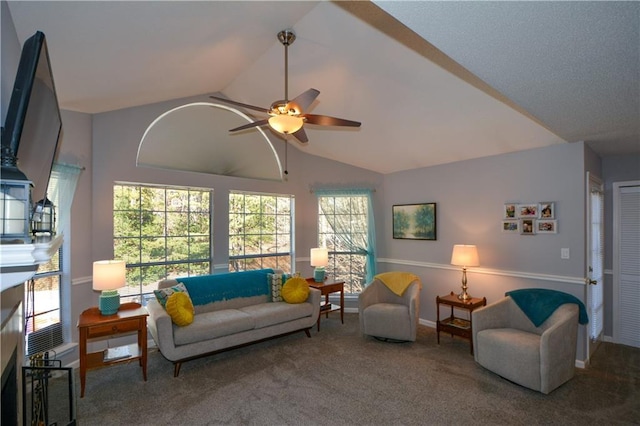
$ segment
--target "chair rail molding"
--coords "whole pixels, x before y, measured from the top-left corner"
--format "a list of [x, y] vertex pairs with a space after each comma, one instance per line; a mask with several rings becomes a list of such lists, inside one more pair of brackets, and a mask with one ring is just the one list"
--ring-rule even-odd
[[[513, 277], [565, 283], [570, 284], [584, 286], [585, 282], [584, 277], [576, 277], [557, 275], [534, 273], [530, 272], [514, 271], [486, 268], [468, 268], [468, 272], [490, 275]], [[376, 262], [391, 264], [412, 266], [424, 268], [437, 269], [454, 270], [459, 272], [460, 268], [449, 264], [443, 264], [399, 259], [385, 258], [378, 258]]]

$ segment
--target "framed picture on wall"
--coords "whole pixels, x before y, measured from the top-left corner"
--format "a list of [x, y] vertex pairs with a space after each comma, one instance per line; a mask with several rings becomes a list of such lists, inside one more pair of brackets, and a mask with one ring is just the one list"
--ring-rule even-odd
[[519, 233], [519, 221], [515, 220], [503, 220], [502, 223], [502, 232], [509, 233]]
[[517, 208], [517, 204], [511, 203], [506, 203], [504, 204], [503, 215], [503, 219], [515, 219], [517, 218], [516, 214]]
[[538, 218], [538, 203], [530, 203], [526, 204], [517, 204], [517, 212], [518, 218]]
[[520, 222], [520, 234], [525, 235], [534, 235], [535, 233], [535, 223], [536, 221], [532, 219], [522, 219]]
[[557, 234], [557, 220], [537, 220], [535, 224], [535, 228], [536, 233], [541, 234]]
[[432, 240], [436, 241], [436, 232], [437, 228], [436, 219], [436, 203], [423, 203], [419, 204], [392, 205], [393, 229], [393, 239], [399, 239]]
[[555, 219], [555, 203], [551, 202], [542, 202], [544, 203], [539, 203], [539, 218], [542, 219]]

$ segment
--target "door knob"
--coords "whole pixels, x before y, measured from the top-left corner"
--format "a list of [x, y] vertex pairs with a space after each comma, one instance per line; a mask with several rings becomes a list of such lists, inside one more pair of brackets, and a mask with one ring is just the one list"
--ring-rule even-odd
[[597, 285], [598, 281], [597, 280], [593, 280], [588, 278], [586, 280], [588, 284], [593, 285]]

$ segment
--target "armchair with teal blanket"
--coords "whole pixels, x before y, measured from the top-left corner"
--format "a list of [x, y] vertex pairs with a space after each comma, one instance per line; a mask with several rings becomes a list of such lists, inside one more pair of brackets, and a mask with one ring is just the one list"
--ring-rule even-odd
[[578, 323], [588, 323], [586, 311], [581, 301], [570, 295], [559, 291], [543, 289], [525, 289], [507, 293], [505, 298], [472, 312], [472, 330], [475, 361], [483, 367], [515, 383], [546, 394], [547, 394], [574, 377], [577, 340]]

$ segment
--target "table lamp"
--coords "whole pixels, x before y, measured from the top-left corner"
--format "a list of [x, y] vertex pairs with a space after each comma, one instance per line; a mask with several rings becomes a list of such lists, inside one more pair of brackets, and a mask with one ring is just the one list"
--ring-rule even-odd
[[458, 244], [454, 245], [451, 260], [451, 265], [462, 266], [462, 291], [457, 298], [463, 301], [467, 301], [471, 299], [471, 297], [467, 292], [467, 285], [466, 268], [469, 266], [479, 266], [479, 259], [477, 249], [475, 245], [463, 245]]
[[101, 291], [99, 302], [99, 309], [102, 315], [112, 315], [116, 314], [120, 306], [120, 296], [117, 289], [125, 286], [126, 282], [126, 262], [118, 260], [102, 260], [93, 262], [93, 289]]
[[312, 248], [310, 252], [310, 262], [311, 266], [315, 267], [314, 272], [314, 282], [323, 282], [325, 278], [325, 271], [324, 267], [328, 265], [328, 249], [324, 248]]

